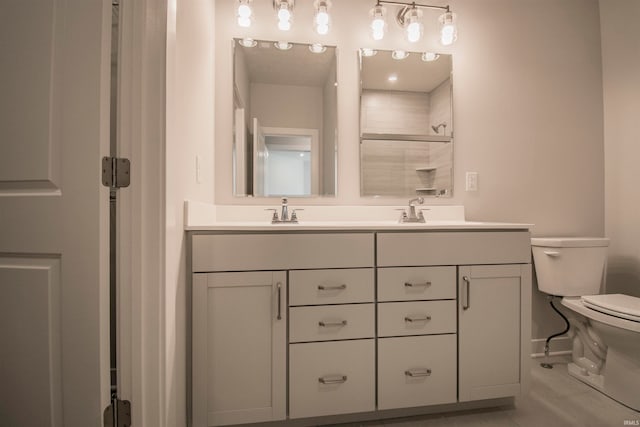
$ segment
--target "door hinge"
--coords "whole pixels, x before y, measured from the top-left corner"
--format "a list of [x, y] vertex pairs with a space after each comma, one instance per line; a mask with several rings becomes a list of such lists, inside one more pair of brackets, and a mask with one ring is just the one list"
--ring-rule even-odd
[[105, 410], [103, 415], [104, 427], [131, 427], [131, 405], [130, 401], [122, 400], [115, 398], [113, 398], [111, 403]]
[[119, 188], [128, 187], [130, 184], [130, 162], [127, 158], [107, 157], [103, 157], [102, 162], [102, 182], [104, 186], [112, 188]]

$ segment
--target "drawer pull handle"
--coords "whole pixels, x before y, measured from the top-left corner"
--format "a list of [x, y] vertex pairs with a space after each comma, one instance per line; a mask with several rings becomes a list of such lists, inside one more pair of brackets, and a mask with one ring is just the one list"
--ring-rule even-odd
[[544, 254], [551, 257], [558, 257], [560, 256], [560, 252], [556, 251], [543, 251]]
[[431, 375], [431, 369], [410, 369], [412, 370], [407, 370], [404, 372], [405, 376], [412, 377], [412, 378], [419, 377], [426, 377]]
[[323, 285], [318, 285], [317, 289], [323, 291], [342, 290], [346, 289], [348, 285], [344, 284], [339, 284], [341, 285], [333, 285], [329, 286]]
[[347, 380], [347, 376], [345, 375], [340, 375], [336, 376], [326, 376], [318, 378], [318, 381], [322, 384], [341, 384], [346, 382]]
[[426, 287], [431, 286], [432, 282], [428, 281], [427, 282], [421, 283], [416, 283], [406, 282], [405, 281], [404, 286], [410, 288], [422, 287]]
[[346, 326], [347, 324], [347, 320], [341, 320], [343, 321], [335, 322], [331, 322], [319, 321], [318, 324], [321, 327], [339, 327]]
[[414, 322], [424, 322], [429, 321], [431, 320], [431, 316], [428, 315], [423, 317], [408, 316], [404, 318], [404, 321], [407, 322], [411, 323]]

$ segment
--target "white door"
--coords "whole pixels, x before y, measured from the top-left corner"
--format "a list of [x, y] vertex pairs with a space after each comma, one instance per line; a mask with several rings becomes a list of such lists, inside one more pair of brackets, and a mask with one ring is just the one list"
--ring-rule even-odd
[[46, 426], [85, 427], [102, 425], [102, 411], [109, 404], [108, 244], [108, 189], [101, 186], [101, 156], [108, 154], [111, 0], [5, 0], [0, 15], [0, 195], [0, 385], [0, 426]]
[[253, 118], [253, 196], [265, 196], [265, 177], [267, 173], [266, 168], [266, 157], [268, 154], [264, 136], [262, 128], [259, 123], [257, 118]]

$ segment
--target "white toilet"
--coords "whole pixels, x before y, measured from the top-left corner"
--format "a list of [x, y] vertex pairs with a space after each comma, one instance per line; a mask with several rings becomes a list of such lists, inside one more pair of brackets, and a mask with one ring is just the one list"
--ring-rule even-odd
[[539, 290], [554, 296], [562, 296], [562, 304], [571, 310], [568, 317], [572, 327], [568, 334], [573, 340], [573, 361], [568, 368], [570, 374], [623, 404], [640, 412], [640, 298], [619, 294], [601, 294], [603, 287], [609, 238], [532, 238], [531, 242]]

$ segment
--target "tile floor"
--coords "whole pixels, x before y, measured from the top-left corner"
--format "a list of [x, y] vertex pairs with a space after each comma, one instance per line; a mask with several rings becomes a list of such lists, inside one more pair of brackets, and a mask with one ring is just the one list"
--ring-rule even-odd
[[517, 400], [515, 406], [405, 418], [401, 418], [360, 423], [334, 425], [333, 427], [379, 427], [384, 426], [407, 427], [455, 427], [470, 426], [493, 427], [562, 427], [566, 426], [585, 427], [598, 427], [640, 425], [640, 413], [624, 406], [568, 375], [567, 370], [568, 358], [557, 358], [553, 360], [554, 369], [549, 370], [540, 367], [539, 362], [543, 359], [534, 359], [532, 364], [531, 389], [528, 396]]

